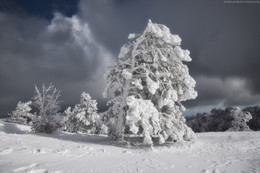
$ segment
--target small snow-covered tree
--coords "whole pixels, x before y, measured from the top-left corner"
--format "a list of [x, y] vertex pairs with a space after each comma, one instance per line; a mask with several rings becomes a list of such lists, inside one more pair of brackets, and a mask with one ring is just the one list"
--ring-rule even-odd
[[189, 74], [187, 66], [181, 62], [186, 61], [191, 61], [188, 50], [181, 49], [181, 38], [177, 35], [172, 35], [169, 29], [164, 25], [153, 23], [149, 20], [147, 27], [142, 34], [130, 34], [128, 38], [134, 40], [122, 47], [118, 57], [120, 61], [109, 67], [108, 72], [104, 75], [108, 83], [104, 93], [105, 98], [108, 94], [112, 93], [113, 98], [110, 102], [112, 105], [106, 114], [106, 123], [109, 128], [109, 134], [115, 140], [123, 140], [124, 136], [125, 127], [129, 126], [131, 132], [135, 134], [141, 132], [144, 137], [144, 143], [151, 144], [153, 135], [158, 136], [161, 143], [168, 139], [174, 140], [190, 140], [194, 138], [194, 134], [190, 128], [186, 126], [185, 121], [181, 111], [185, 109], [181, 102], [191, 99], [197, 98], [197, 93], [194, 89], [196, 82]]
[[33, 104], [34, 106], [37, 110], [36, 115], [33, 119], [32, 131], [37, 132], [41, 132], [50, 133], [57, 129], [59, 124], [58, 119], [57, 117], [59, 113], [58, 112], [60, 109], [60, 101], [58, 100], [60, 96], [60, 91], [58, 90], [51, 84], [47, 87], [43, 84], [42, 86], [42, 90], [40, 90], [36, 85], [35, 88], [35, 93], [33, 99]]
[[11, 116], [11, 121], [15, 123], [26, 125], [31, 125], [32, 120], [33, 116], [34, 115], [29, 112], [32, 110], [30, 106], [33, 103], [30, 101], [24, 103], [20, 101], [19, 101], [14, 111], [12, 111]]
[[96, 100], [92, 100], [89, 94], [83, 92], [81, 95], [80, 103], [76, 105], [72, 110], [70, 106], [65, 112], [65, 120], [62, 128], [64, 131], [73, 132], [78, 132], [78, 131], [90, 133], [95, 133], [96, 127], [96, 121], [98, 117], [97, 110], [97, 104]]
[[233, 109], [230, 113], [233, 118], [233, 122], [232, 120], [231, 125], [232, 127], [227, 130], [230, 131], [250, 131], [250, 129], [248, 125], [247, 126], [247, 122], [251, 119], [252, 119], [252, 117], [250, 113], [248, 112], [244, 112], [238, 107], [237, 107]]

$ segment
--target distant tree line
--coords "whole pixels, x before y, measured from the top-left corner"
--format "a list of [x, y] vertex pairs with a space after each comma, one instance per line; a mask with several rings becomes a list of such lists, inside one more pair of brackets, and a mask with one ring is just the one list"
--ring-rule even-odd
[[[228, 107], [224, 109], [215, 109], [217, 108], [212, 109], [210, 113], [198, 113], [194, 116], [186, 117], [186, 122], [189, 127], [195, 132], [207, 132], [226, 131], [231, 129], [238, 128], [234, 131], [241, 131], [248, 130], [246, 126], [247, 125], [252, 130], [256, 131], [260, 130], [260, 107], [258, 106], [250, 106], [252, 107], [247, 107], [242, 110], [241, 111], [241, 112], [237, 117], [240, 115], [241, 118], [234, 118], [234, 116], [236, 108]], [[238, 122], [238, 124], [236, 123], [234, 122]]]

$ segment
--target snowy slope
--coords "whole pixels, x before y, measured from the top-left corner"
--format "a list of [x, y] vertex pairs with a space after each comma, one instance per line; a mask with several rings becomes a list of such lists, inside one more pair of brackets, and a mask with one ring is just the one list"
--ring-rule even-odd
[[3, 122], [0, 121], [0, 172], [29, 172], [33, 173], [48, 172], [58, 173], [73, 172], [109, 172], [113, 173], [128, 172], [181, 172], [191, 173], [198, 172], [228, 172], [256, 172], [260, 172], [260, 132], [243, 132], [205, 133], [197, 134], [197, 142], [191, 145], [185, 145], [177, 144], [171, 147], [167, 146], [150, 148], [141, 148], [112, 145], [108, 138], [104, 136], [95, 136], [80, 134], [57, 133], [49, 135], [47, 134], [34, 134], [30, 132], [30, 127]]

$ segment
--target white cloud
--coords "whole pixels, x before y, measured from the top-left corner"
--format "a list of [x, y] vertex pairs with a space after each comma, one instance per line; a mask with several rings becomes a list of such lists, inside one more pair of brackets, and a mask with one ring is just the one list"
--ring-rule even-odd
[[[47, 33], [54, 34], [58, 32], [69, 32], [72, 39], [70, 44], [76, 45], [80, 49], [83, 51], [84, 61], [87, 66], [84, 68], [91, 68], [93, 71], [86, 71], [92, 75], [83, 81], [78, 82], [85, 86], [87, 89], [95, 94], [96, 97], [101, 98], [101, 94], [105, 84], [104, 82], [103, 75], [108, 65], [113, 62], [113, 55], [108, 50], [95, 40], [91, 30], [87, 22], [82, 19], [77, 15], [70, 17], [66, 17], [58, 13], [55, 13], [54, 17], [50, 25], [47, 26]], [[54, 51], [56, 50], [51, 50]]]

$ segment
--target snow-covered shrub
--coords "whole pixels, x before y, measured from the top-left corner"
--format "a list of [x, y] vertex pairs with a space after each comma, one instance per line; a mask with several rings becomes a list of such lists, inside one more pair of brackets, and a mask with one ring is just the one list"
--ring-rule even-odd
[[245, 111], [250, 112], [251, 116], [252, 114], [252, 119], [247, 123], [251, 130], [259, 131], [260, 129], [260, 106], [254, 106], [250, 107], [246, 107], [245, 109], [242, 110]]
[[95, 133], [96, 129], [96, 121], [98, 117], [97, 110], [97, 104], [96, 100], [92, 100], [89, 94], [83, 92], [81, 95], [80, 103], [76, 105], [72, 110], [71, 107], [67, 108], [65, 112], [65, 118], [62, 129], [65, 131], [72, 132], [74, 133], [79, 131], [89, 133]]
[[112, 105], [106, 114], [106, 125], [108, 126], [110, 136], [115, 140], [123, 140], [126, 126], [129, 126], [131, 132], [135, 133], [139, 132], [143, 134], [145, 143], [152, 144], [151, 139], [152, 135], [157, 135], [160, 139], [161, 144], [167, 139], [176, 140], [190, 140], [194, 138], [194, 134], [190, 128], [186, 126], [185, 121], [180, 109], [186, 110], [180, 102], [197, 98], [197, 93], [194, 89], [196, 82], [190, 75], [187, 66], [181, 61], [191, 61], [188, 50], [181, 49], [181, 38], [177, 35], [172, 35], [169, 29], [164, 25], [153, 23], [149, 20], [147, 27], [142, 34], [130, 34], [128, 39], [136, 39], [126, 45], [122, 46], [121, 50], [118, 57], [119, 61], [115, 64], [109, 67], [108, 72], [104, 75], [108, 83], [104, 93], [105, 98], [110, 92], [114, 98], [110, 102]]
[[30, 105], [33, 103], [30, 101], [24, 103], [20, 101], [19, 101], [14, 111], [12, 111], [11, 116], [11, 122], [12, 122], [25, 125], [31, 125], [33, 116], [33, 114], [31, 114], [31, 109]]
[[33, 119], [32, 130], [35, 132], [39, 132], [50, 133], [57, 129], [59, 125], [58, 118], [56, 117], [60, 114], [58, 112], [60, 109], [60, 105], [59, 107], [60, 102], [58, 99], [60, 96], [60, 92], [61, 91], [57, 90], [51, 83], [47, 88], [43, 83], [42, 90], [38, 89], [37, 85], [36, 87], [35, 85], [35, 93], [33, 99], [33, 104], [36, 109], [37, 109], [36, 116], [35, 115]]
[[232, 110], [231, 111], [231, 116], [233, 117], [233, 121], [231, 122], [232, 126], [232, 127], [227, 130], [230, 131], [250, 131], [250, 129], [248, 125], [247, 126], [247, 122], [251, 119], [252, 119], [252, 117], [250, 113], [248, 112], [244, 112], [238, 107], [237, 107]]

